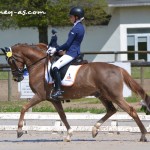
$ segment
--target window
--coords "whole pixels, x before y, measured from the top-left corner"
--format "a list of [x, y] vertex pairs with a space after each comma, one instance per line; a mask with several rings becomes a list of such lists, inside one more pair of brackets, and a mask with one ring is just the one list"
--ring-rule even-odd
[[[127, 43], [128, 47], [127, 48], [130, 53], [130, 51], [135, 51], [135, 37], [133, 36], [128, 36], [127, 39]], [[131, 54], [129, 53], [128, 56], [128, 60], [135, 60], [135, 56], [132, 52]]]
[[[127, 31], [127, 50], [130, 51], [146, 51], [150, 50], [150, 28], [128, 28]], [[135, 54], [129, 53], [128, 56], [128, 60], [135, 60], [144, 59], [145, 61], [149, 60], [150, 61], [149, 55], [148, 54], [144, 54], [138, 53], [140, 54]]]

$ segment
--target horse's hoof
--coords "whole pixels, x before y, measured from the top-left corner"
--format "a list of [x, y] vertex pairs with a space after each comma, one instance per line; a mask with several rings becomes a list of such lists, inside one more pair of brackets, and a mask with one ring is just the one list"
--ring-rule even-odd
[[92, 137], [95, 138], [96, 137], [98, 133], [98, 129], [94, 126], [92, 129]]
[[66, 142], [71, 142], [71, 138], [68, 136], [66, 137], [65, 137], [63, 141]]
[[140, 142], [147, 142], [147, 138], [145, 137], [141, 137], [140, 140]]
[[23, 131], [17, 131], [17, 138], [19, 138], [23, 135]]

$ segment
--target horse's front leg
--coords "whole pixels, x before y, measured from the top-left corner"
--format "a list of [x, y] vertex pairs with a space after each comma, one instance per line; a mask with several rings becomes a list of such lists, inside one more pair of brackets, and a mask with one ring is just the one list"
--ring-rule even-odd
[[18, 123], [17, 137], [20, 138], [23, 134], [22, 128], [23, 126], [25, 112], [30, 108], [42, 101], [40, 99], [37, 95], [34, 95], [30, 101], [22, 107], [22, 109], [20, 113], [20, 117]]
[[52, 103], [57, 111], [62, 121], [66, 127], [67, 129], [67, 135], [64, 139], [64, 141], [69, 142], [71, 141], [71, 137], [73, 133], [73, 131], [70, 126], [66, 118], [66, 116], [63, 108], [62, 105], [61, 101], [55, 101], [57, 102], [52, 101]]

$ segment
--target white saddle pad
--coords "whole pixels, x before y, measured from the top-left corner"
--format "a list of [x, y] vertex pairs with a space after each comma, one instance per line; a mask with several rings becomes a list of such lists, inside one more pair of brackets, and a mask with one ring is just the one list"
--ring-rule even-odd
[[[65, 75], [65, 76], [61, 82], [63, 86], [72, 86], [74, 83], [77, 73], [79, 69], [82, 65], [73, 65], [69, 66], [69, 67]], [[54, 82], [50, 74], [50, 71], [51, 63], [49, 63], [47, 68], [45, 70], [45, 78], [46, 82], [50, 84], [54, 83]]]

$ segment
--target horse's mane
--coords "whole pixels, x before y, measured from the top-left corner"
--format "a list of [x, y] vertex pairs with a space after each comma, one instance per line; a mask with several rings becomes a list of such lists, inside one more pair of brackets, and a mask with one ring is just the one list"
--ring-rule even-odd
[[30, 44], [27, 43], [18, 43], [14, 45], [12, 46], [26, 46]]
[[19, 46], [26, 47], [32, 47], [33, 49], [46, 52], [47, 48], [46, 50], [47, 45], [43, 43], [34, 44], [22, 43], [18, 43], [14, 45], [15, 47]]

